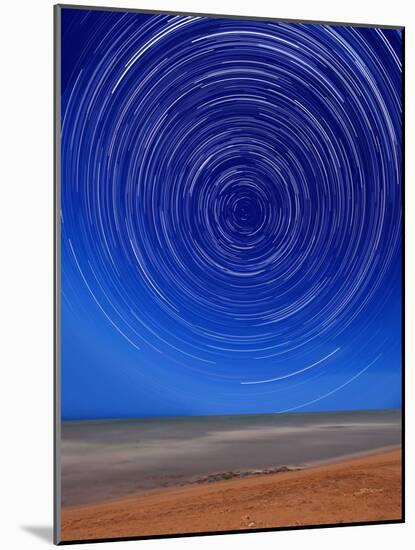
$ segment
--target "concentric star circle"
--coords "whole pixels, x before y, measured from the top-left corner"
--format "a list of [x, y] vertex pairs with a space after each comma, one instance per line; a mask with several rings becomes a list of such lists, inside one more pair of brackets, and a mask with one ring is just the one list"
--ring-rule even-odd
[[206, 379], [224, 378], [233, 381], [290, 376], [290, 357], [307, 354], [315, 345], [327, 351], [315, 356], [315, 361], [337, 349], [337, 338], [375, 302], [381, 306], [380, 288], [397, 258], [400, 235], [400, 73], [397, 31], [196, 17], [129, 14], [115, 18], [102, 16], [97, 29], [102, 37], [97, 48], [83, 51], [78, 65], [68, 77], [63, 96], [62, 153], [62, 231], [63, 277], [68, 281], [80, 276], [104, 316], [138, 350], [155, 350], [170, 358], [181, 373], [189, 369]]

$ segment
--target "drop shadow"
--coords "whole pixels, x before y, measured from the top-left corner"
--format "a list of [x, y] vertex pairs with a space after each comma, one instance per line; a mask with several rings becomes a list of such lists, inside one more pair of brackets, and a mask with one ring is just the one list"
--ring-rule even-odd
[[33, 525], [29, 526], [25, 525], [20, 528], [26, 532], [45, 542], [53, 544], [53, 526], [41, 526]]

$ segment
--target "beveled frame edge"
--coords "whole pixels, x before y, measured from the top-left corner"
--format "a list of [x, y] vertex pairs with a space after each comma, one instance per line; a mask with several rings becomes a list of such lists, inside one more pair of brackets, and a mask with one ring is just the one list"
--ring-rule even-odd
[[53, 543], [60, 544], [61, 520], [61, 462], [60, 457], [61, 435], [61, 400], [60, 381], [61, 359], [61, 339], [60, 335], [61, 327], [61, 246], [60, 191], [61, 187], [60, 176], [61, 161], [60, 163], [61, 104], [61, 8], [55, 4], [53, 11], [54, 30], [53, 35], [53, 68], [54, 72], [53, 85], [53, 114], [54, 126], [53, 145], [54, 149], [53, 158], [54, 165], [53, 208], [53, 243], [54, 285], [53, 289], [54, 295], [53, 358], [54, 356], [53, 381], [54, 392], [53, 401], [53, 409], [54, 413], [53, 424], [54, 437], [53, 446]]

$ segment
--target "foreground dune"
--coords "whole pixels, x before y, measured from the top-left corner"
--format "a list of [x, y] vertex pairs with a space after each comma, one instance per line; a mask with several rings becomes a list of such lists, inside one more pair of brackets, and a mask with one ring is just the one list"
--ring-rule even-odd
[[307, 525], [391, 520], [401, 520], [401, 452], [397, 450], [342, 461], [298, 471], [279, 473], [161, 490], [143, 495], [89, 505], [66, 508], [62, 512], [62, 541], [217, 531], [226, 531]]

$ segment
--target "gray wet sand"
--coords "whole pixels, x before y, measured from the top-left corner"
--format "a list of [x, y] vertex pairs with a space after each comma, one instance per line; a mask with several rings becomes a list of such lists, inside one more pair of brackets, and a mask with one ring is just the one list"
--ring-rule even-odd
[[300, 413], [273, 415], [253, 415], [205, 417], [155, 418], [63, 422], [61, 452], [62, 476], [62, 506], [69, 506], [96, 502], [193, 482], [207, 482], [218, 479], [283, 470], [287, 468], [301, 468], [346, 457], [401, 446], [401, 414], [399, 410], [379, 411], [360, 411], [325, 413]]

